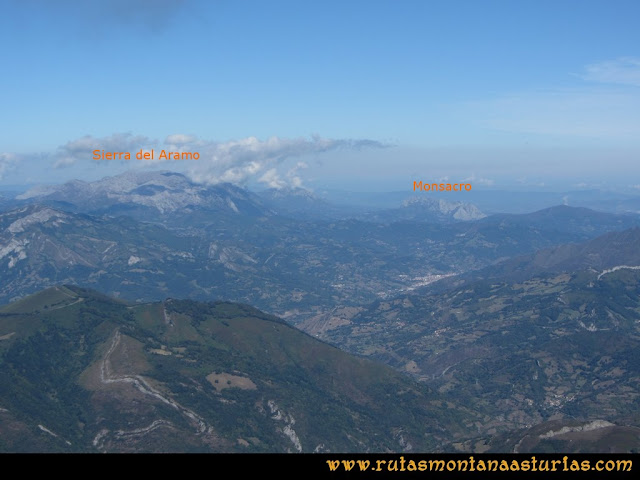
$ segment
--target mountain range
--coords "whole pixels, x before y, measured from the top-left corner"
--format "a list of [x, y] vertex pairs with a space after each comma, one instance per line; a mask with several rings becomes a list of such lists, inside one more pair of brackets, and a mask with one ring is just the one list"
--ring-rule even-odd
[[[249, 303], [294, 322], [338, 307], [359, 305], [380, 298], [388, 298], [445, 276], [457, 275], [545, 247], [589, 239], [606, 232], [640, 225], [639, 216], [607, 214], [562, 206], [531, 214], [494, 216], [468, 221], [368, 221], [356, 218], [326, 220], [328, 215], [293, 217], [258, 195], [228, 184], [209, 187], [194, 184], [181, 175], [167, 172], [138, 172], [93, 182], [76, 182], [33, 190], [20, 196], [21, 206], [0, 213], [0, 301], [8, 301], [57, 283], [70, 283], [90, 287], [124, 299], [147, 301], [162, 299], [168, 295], [205, 300], [219, 298]], [[422, 201], [408, 203], [421, 210], [431, 205]], [[311, 198], [301, 191], [295, 197]], [[290, 192], [278, 198], [291, 199]], [[448, 212], [459, 212], [462, 204]]]
[[469, 203], [410, 197], [394, 208], [341, 207], [302, 189], [253, 192], [230, 184], [202, 186], [172, 172], [131, 172], [102, 180], [37, 188], [0, 202], [0, 304], [0, 351], [2, 366], [0, 409], [1, 450], [13, 451], [457, 451], [602, 451], [607, 441], [615, 452], [638, 450], [638, 326], [640, 319], [640, 216], [633, 214], [614, 214], [563, 205], [525, 214], [485, 214]]

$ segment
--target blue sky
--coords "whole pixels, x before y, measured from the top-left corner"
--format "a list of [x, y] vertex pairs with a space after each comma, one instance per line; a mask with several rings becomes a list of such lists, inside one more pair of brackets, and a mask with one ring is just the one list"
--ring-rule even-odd
[[[155, 168], [182, 171], [203, 182], [229, 181], [269, 186], [314, 185], [397, 190], [414, 180], [473, 180], [479, 186], [496, 188], [564, 186], [640, 189], [640, 1], [374, 1], [295, 1], [59, 0], [10, 0], [0, 3], [1, 72], [0, 79], [0, 185], [65, 181], [74, 178], [95, 179], [131, 168]], [[199, 162], [145, 162], [93, 161], [93, 148], [135, 152], [139, 149], [201, 151]]]

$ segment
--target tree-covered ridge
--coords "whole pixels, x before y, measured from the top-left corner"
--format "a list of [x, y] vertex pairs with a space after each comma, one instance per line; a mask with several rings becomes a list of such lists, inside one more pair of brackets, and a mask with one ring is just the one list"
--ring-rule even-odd
[[0, 310], [0, 406], [29, 432], [30, 443], [8, 434], [4, 436], [0, 447], [5, 451], [248, 451], [260, 452], [297, 451], [427, 451], [445, 448], [451, 439], [462, 434], [475, 415], [461, 407], [445, 408], [439, 394], [383, 365], [345, 353], [251, 307], [227, 302], [202, 303], [170, 299], [160, 303], [126, 304], [85, 289], [67, 286], [48, 289]]

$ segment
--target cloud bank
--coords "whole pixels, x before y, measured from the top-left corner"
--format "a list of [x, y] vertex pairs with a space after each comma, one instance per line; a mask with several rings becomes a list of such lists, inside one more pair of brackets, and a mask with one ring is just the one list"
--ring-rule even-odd
[[192, 147], [200, 152], [200, 160], [189, 169], [188, 173], [195, 182], [210, 184], [228, 182], [242, 185], [253, 180], [263, 183], [272, 188], [281, 188], [285, 186], [302, 186], [302, 180], [298, 173], [307, 167], [306, 163], [299, 161], [292, 166], [288, 161], [312, 154], [317, 154], [344, 149], [349, 150], [357, 150], [365, 148], [383, 148], [387, 145], [372, 140], [330, 139], [314, 136], [308, 138], [288, 138], [272, 137], [266, 140], [260, 140], [255, 137], [250, 137], [239, 140], [221, 143], [213, 142], [206, 142], [195, 140], [178, 146], [187, 151]]
[[75, 140], [70, 141], [58, 148], [58, 152], [54, 154], [54, 159], [53, 168], [58, 168], [67, 167], [75, 164], [79, 161], [84, 161], [88, 159], [92, 159], [94, 150], [103, 150], [107, 152], [130, 152], [133, 154], [138, 150], [152, 143], [152, 140], [147, 137], [138, 135], [136, 136], [130, 133], [116, 133], [110, 136], [99, 138], [87, 135]]
[[19, 159], [17, 155], [10, 153], [6, 152], [4, 153], [0, 153], [0, 180], [4, 179], [4, 175], [18, 163]]
[[[51, 153], [27, 156], [25, 158], [44, 160], [54, 169], [63, 169], [82, 164], [87, 165], [91, 162], [108, 167], [125, 168], [167, 168], [184, 172], [195, 182], [204, 184], [231, 183], [244, 186], [251, 182], [261, 183], [271, 188], [301, 187], [303, 183], [301, 172], [308, 167], [301, 157], [340, 150], [378, 149], [388, 147], [380, 142], [364, 139], [331, 139], [318, 136], [291, 138], [272, 137], [265, 140], [252, 137], [224, 142], [219, 142], [201, 139], [194, 135], [179, 133], [168, 135], [163, 141], [155, 140], [147, 136], [128, 133], [115, 133], [104, 137], [85, 136], [69, 141]], [[159, 159], [161, 149], [167, 152], [199, 152], [199, 159], [179, 161], [168, 159]], [[132, 160], [94, 160], [93, 154], [95, 150], [107, 152], [129, 152]], [[8, 153], [0, 157], [0, 179], [16, 156]], [[135, 152], [155, 150], [154, 160], [135, 160]]]

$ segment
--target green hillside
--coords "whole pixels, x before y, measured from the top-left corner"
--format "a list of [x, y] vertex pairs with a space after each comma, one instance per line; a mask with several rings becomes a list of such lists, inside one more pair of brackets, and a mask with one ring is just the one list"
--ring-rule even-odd
[[158, 452], [163, 451], [270, 452], [435, 451], [444, 449], [451, 440], [464, 435], [475, 416], [465, 410], [443, 402], [442, 396], [379, 363], [349, 355], [253, 308], [238, 304], [169, 300], [157, 303], [128, 305], [91, 291], [69, 286], [51, 288], [0, 309], [0, 451]]

